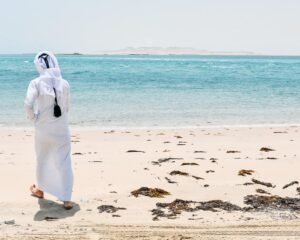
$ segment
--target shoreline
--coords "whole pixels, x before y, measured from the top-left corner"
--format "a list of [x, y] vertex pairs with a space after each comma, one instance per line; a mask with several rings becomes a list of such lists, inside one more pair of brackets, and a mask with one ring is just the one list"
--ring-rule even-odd
[[[62, 56], [72, 56], [76, 57], [95, 56], [200, 56], [207, 57], [213, 56], [236, 57], [287, 57], [300, 57], [300, 54], [269, 54], [263, 53], [243, 54], [224, 54], [220, 53], [202, 54], [150, 54], [121, 54], [117, 54], [111, 53], [113, 54], [101, 53], [81, 53], [77, 54], [71, 53], [58, 53], [55, 55]], [[0, 53], [0, 55], [7, 56], [24, 55], [35, 56], [36, 53]]]
[[[70, 129], [77, 130], [132, 130], [173, 130], [180, 129], [184, 130], [185, 129], [189, 130], [206, 129], [213, 129], [234, 128], [238, 128], [236, 129], [243, 128], [267, 128], [272, 127], [276, 128], [293, 127], [300, 127], [300, 123], [287, 123], [279, 124], [268, 123], [264, 124], [252, 124], [230, 125], [227, 124], [223, 125], [214, 125], [192, 126], [144, 126], [140, 127], [126, 126], [81, 126], [69, 124]], [[0, 131], [3, 130], [30, 130], [34, 129], [34, 126], [1, 126], [0, 124]]]

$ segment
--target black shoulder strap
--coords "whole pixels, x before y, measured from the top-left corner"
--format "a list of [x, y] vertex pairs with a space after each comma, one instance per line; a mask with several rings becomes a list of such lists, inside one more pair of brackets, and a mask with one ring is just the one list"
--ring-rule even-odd
[[58, 105], [57, 101], [57, 97], [55, 88], [53, 88], [55, 95], [55, 104]]

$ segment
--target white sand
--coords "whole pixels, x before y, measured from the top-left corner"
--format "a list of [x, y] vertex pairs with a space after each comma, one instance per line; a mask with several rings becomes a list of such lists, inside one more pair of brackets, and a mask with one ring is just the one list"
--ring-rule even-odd
[[[282, 225], [281, 237], [292, 233], [297, 235], [300, 230], [300, 222], [297, 221], [298, 213], [288, 211], [259, 213], [197, 211], [192, 213], [183, 212], [174, 219], [161, 218], [153, 222], [151, 210], [155, 208], [157, 202], [171, 202], [176, 199], [200, 201], [222, 200], [244, 207], [244, 195], [256, 194], [255, 190], [259, 188], [280, 196], [299, 197], [296, 189], [300, 185], [295, 185], [283, 190], [284, 185], [292, 181], [300, 181], [300, 147], [300, 127], [280, 127], [232, 128], [198, 129], [180, 129], [118, 130], [72, 129], [72, 153], [82, 153], [72, 156], [75, 180], [73, 201], [78, 204], [72, 211], [64, 211], [57, 200], [46, 193], [45, 200], [39, 200], [30, 196], [29, 189], [35, 178], [34, 138], [33, 130], [0, 129], [0, 223], [0, 239], [23, 239], [37, 237], [41, 234], [47, 239], [51, 239], [51, 234], [56, 234], [54, 239], [99, 239], [100, 235], [112, 239], [139, 237], [136, 233], [142, 231], [146, 239], [166, 239], [171, 236], [178, 240], [182, 232], [193, 238], [199, 235], [207, 236], [202, 231], [233, 231], [230, 226], [235, 226], [236, 231], [266, 231], [265, 236], [271, 235]], [[130, 192], [143, 186], [162, 188], [172, 194], [164, 198], [134, 197]], [[119, 217], [113, 217], [111, 213], [98, 213], [97, 207], [104, 204], [127, 208], [116, 212]], [[246, 186], [242, 183], [249, 182], [253, 178], [274, 184], [275, 189], [257, 185]], [[205, 179], [197, 180], [189, 176], [170, 176], [169, 173], [174, 170], [179, 170]], [[169, 157], [182, 158], [184, 159], [166, 162], [154, 166], [152, 161]], [[250, 169], [256, 172], [251, 176], [237, 176], [240, 169]], [[276, 150], [269, 152], [261, 152], [260, 147], [269, 147]], [[180, 166], [185, 162], [193, 162], [199, 164], [195, 166]], [[7, 225], [2, 221], [15, 219], [15, 225]], [[178, 183], [172, 185], [166, 181], [165, 176]], [[127, 153], [128, 150], [140, 150], [146, 153]], [[45, 217], [60, 218], [54, 221], [45, 221]], [[231, 150], [240, 151], [236, 153], [226, 153]], [[209, 159], [217, 158], [215, 164]], [[206, 151], [203, 153], [195, 153], [195, 151]], [[207, 169], [215, 172], [206, 173]], [[265, 229], [259, 230], [259, 225]], [[249, 228], [251, 224], [257, 226]], [[182, 142], [186, 145], [177, 145]]]

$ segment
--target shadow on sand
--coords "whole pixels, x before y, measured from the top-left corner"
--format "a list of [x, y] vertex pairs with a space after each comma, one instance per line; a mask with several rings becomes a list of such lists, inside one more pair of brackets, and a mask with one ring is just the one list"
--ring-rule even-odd
[[38, 221], [49, 220], [47, 221], [53, 220], [62, 219], [74, 216], [80, 209], [80, 207], [78, 204], [74, 203], [73, 208], [69, 210], [65, 210], [62, 205], [56, 202], [50, 200], [44, 199], [39, 199], [38, 201], [40, 208], [40, 210], [36, 213], [34, 217], [34, 221]]

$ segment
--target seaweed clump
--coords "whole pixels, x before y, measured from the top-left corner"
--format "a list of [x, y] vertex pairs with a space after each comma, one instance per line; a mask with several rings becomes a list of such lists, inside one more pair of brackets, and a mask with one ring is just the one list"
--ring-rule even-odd
[[265, 152], [275, 151], [275, 150], [267, 147], [263, 147], [259, 150]]
[[251, 208], [245, 208], [244, 210], [256, 211], [277, 210], [281, 211], [286, 210], [299, 211], [300, 209], [300, 200], [299, 198], [295, 198], [285, 197], [285, 198], [275, 195], [270, 196], [252, 195], [248, 195], [244, 197], [244, 203], [251, 206]]
[[166, 196], [166, 195], [170, 195], [170, 193], [164, 190], [159, 188], [154, 188], [142, 187], [138, 189], [131, 192], [131, 193], [133, 196], [138, 197], [140, 195], [149, 196], [147, 197], [156, 198], [162, 198]]
[[238, 174], [240, 176], [252, 175], [255, 171], [253, 170], [249, 170], [243, 169], [239, 171]]
[[151, 211], [154, 216], [153, 220], [158, 220], [163, 217], [166, 218], [172, 219], [176, 218], [176, 216], [181, 214], [183, 212], [193, 212], [201, 210], [205, 211], [209, 211], [216, 212], [220, 210], [231, 211], [240, 211], [243, 209], [242, 208], [238, 206], [231, 203], [220, 200], [214, 200], [203, 202], [190, 201], [178, 199], [177, 199], [172, 202], [168, 203], [156, 203], [157, 208]]
[[114, 213], [118, 211], [119, 210], [126, 210], [126, 208], [120, 207], [116, 207], [112, 205], [100, 205], [102, 206], [98, 206], [99, 213], [104, 213], [102, 212], [110, 213]]
[[271, 187], [273, 188], [276, 186], [271, 183], [267, 182], [264, 182], [253, 178], [252, 181], [255, 185], [256, 184], [262, 185], [267, 187]]
[[189, 176], [189, 174], [188, 173], [177, 170], [173, 170], [175, 171], [170, 172], [170, 175], [176, 175]]

